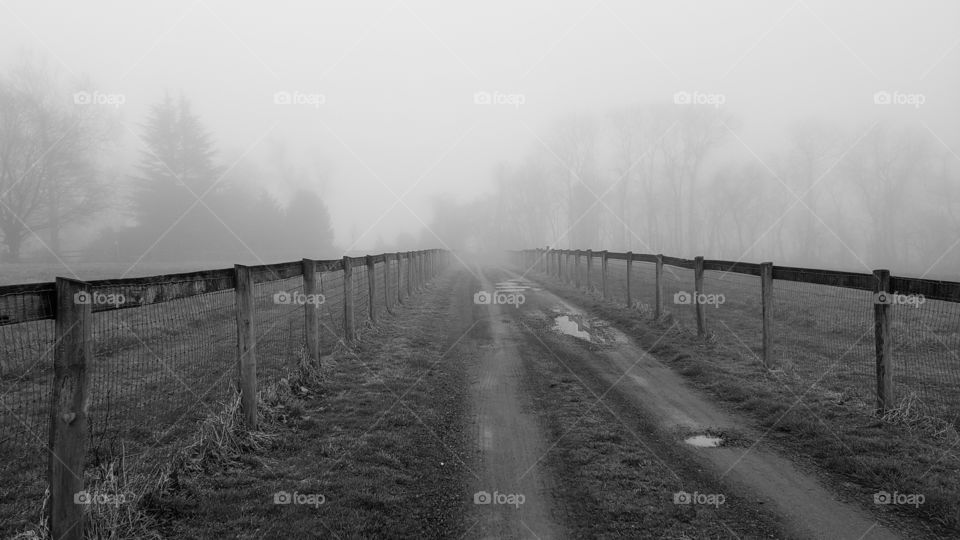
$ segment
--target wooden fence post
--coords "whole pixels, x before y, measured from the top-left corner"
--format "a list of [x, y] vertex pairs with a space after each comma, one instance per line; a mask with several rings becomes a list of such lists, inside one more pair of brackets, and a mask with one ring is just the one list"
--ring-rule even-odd
[[384, 252], [383, 256], [384, 260], [384, 290], [385, 308], [388, 313], [392, 313], [391, 302], [392, 297], [390, 289], [390, 269], [391, 265], [390, 254]]
[[423, 255], [421, 251], [417, 251], [415, 255], [416, 266], [415, 270], [416, 276], [416, 287], [418, 291], [422, 289], [422, 286], [424, 282], [423, 275]]
[[395, 255], [397, 262], [397, 302], [398, 306], [403, 303], [402, 280], [402, 253], [398, 251]]
[[592, 250], [588, 249], [586, 252], [586, 288], [588, 292], [590, 292], [591, 284], [592, 252]]
[[663, 313], [663, 254], [656, 254], [655, 279], [655, 319], [659, 320]]
[[365, 262], [367, 270], [368, 292], [368, 303], [369, 317], [372, 324], [377, 322], [376, 318], [377, 316], [375, 304], [376, 292], [376, 281], [375, 262], [373, 256], [367, 255], [365, 258]]
[[354, 324], [354, 306], [353, 283], [353, 275], [351, 258], [347, 256], [343, 256], [343, 283], [344, 329], [345, 339], [348, 343], [354, 341], [356, 336]]
[[307, 358], [306, 363], [312, 367], [320, 368], [319, 316], [320, 312], [319, 295], [316, 280], [316, 266], [314, 261], [310, 259], [302, 259], [303, 273], [303, 291], [306, 298], [304, 305], [304, 323]]
[[608, 253], [605, 249], [601, 253], [601, 286], [602, 298], [606, 301], [608, 298], [608, 291], [607, 287], [608, 279]]
[[632, 259], [633, 255], [632, 251], [628, 251], [626, 255], [627, 259], [626, 268], [626, 304], [627, 308], [632, 308], [631, 276], [632, 270]]
[[580, 290], [581, 284], [580, 261], [580, 255], [581, 251], [576, 249], [575, 254], [575, 287]]
[[48, 478], [50, 494], [49, 526], [52, 539], [83, 540], [84, 533], [83, 505], [77, 504], [75, 498], [84, 488], [83, 476], [86, 457], [89, 396], [88, 391], [87, 362], [93, 360], [91, 287], [87, 283], [64, 278], [56, 278], [56, 305], [54, 365], [54, 375], [49, 423], [49, 443]]
[[694, 262], [694, 267], [695, 277], [693, 301], [695, 309], [698, 336], [705, 336], [704, 304], [698, 300], [703, 294], [703, 288], [704, 260], [703, 256], [696, 256]]
[[768, 369], [773, 367], [772, 336], [773, 332], [772, 324], [773, 318], [773, 262], [766, 262], [760, 264], [761, 280], [762, 329], [762, 361], [764, 366]]
[[419, 292], [422, 288], [423, 282], [423, 260], [421, 251], [415, 251], [415, 264], [416, 284], [416, 288]]
[[891, 304], [890, 277], [890, 270], [880, 269], [873, 272], [876, 279], [874, 293], [875, 336], [876, 354], [876, 414], [881, 415], [894, 406], [893, 372], [892, 361], [892, 341], [890, 333], [890, 308]]
[[[315, 270], [320, 270], [316, 276], [317, 282], [317, 292], [325, 297], [323, 306], [318, 306], [318, 329], [319, 333], [318, 344], [321, 359], [324, 351], [329, 349], [325, 346], [329, 342], [336, 342], [336, 338], [328, 335], [333, 333], [331, 328], [323, 322], [326, 315], [329, 314], [329, 308], [326, 303], [326, 296], [325, 292], [326, 282], [324, 276], [328, 269], [327, 265], [315, 265]], [[317, 364], [322, 368], [322, 362]]]
[[254, 296], [252, 276], [249, 267], [241, 265], [235, 265], [235, 306], [238, 346], [238, 366], [239, 388], [241, 395], [241, 406], [245, 424], [250, 430], [256, 430], [258, 422], [257, 413], [257, 368]]
[[408, 299], [412, 294], [412, 291], [414, 275], [414, 267], [413, 252], [406, 252], [407, 266], [407, 295]]
[[562, 275], [563, 271], [562, 266], [562, 251], [555, 251], [556, 262], [557, 270], [556, 275], [558, 279], [562, 280]]

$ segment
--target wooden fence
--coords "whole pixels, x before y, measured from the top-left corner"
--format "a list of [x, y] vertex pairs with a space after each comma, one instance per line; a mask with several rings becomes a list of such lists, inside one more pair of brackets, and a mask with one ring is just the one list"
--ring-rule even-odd
[[[630, 277], [632, 262], [655, 263], [653, 316], [658, 319], [663, 313], [663, 267], [671, 266], [694, 271], [693, 283], [694, 299], [704, 294], [703, 279], [705, 270], [759, 276], [761, 287], [761, 318], [762, 324], [761, 359], [766, 368], [775, 368], [772, 351], [774, 280], [789, 281], [868, 291], [874, 293], [874, 336], [876, 355], [876, 412], [881, 415], [894, 405], [893, 356], [892, 351], [891, 324], [892, 320], [891, 299], [895, 295], [921, 295], [925, 299], [960, 303], [960, 283], [954, 282], [892, 276], [888, 270], [880, 269], [865, 273], [778, 266], [770, 262], [752, 263], [705, 259], [701, 256], [692, 260], [652, 254], [621, 253], [604, 251], [535, 249], [514, 252], [523, 267], [554, 276], [581, 289], [580, 262], [584, 258], [588, 284], [594, 259], [600, 259], [601, 275], [600, 293], [605, 300], [610, 298], [608, 283], [608, 260], [624, 260], [627, 266], [626, 306], [632, 306]], [[706, 335], [706, 311], [702, 302], [690, 301], [699, 337]], [[573, 258], [574, 276], [569, 276], [570, 258]]]
[[[250, 429], [257, 429], [257, 317], [254, 300], [254, 284], [303, 276], [303, 313], [306, 361], [319, 368], [321, 356], [320, 338], [321, 324], [313, 298], [320, 294], [316, 279], [325, 273], [343, 271], [343, 332], [346, 343], [355, 340], [357, 335], [354, 319], [354, 268], [366, 266], [370, 321], [377, 322], [376, 295], [382, 293], [387, 311], [400, 304], [449, 262], [449, 253], [440, 249], [342, 258], [338, 260], [305, 260], [271, 265], [251, 266], [236, 265], [227, 269], [137, 278], [85, 282], [59, 277], [54, 283], [0, 286], [0, 298], [14, 298], [16, 305], [0, 302], [0, 326], [46, 319], [55, 319], [54, 381], [50, 400], [48, 462], [50, 533], [56, 539], [81, 539], [83, 535], [83, 505], [75, 503], [74, 496], [83, 490], [83, 473], [87, 452], [90, 394], [88, 375], [93, 361], [93, 313], [115, 309], [129, 309], [219, 291], [234, 290], [237, 335], [236, 378], [244, 421]], [[123, 287], [130, 297], [120, 306], [77, 300], [95, 294], [97, 289]], [[376, 266], [380, 262], [383, 269], [382, 292], [377, 291]], [[396, 276], [391, 275], [392, 261], [396, 261]]]

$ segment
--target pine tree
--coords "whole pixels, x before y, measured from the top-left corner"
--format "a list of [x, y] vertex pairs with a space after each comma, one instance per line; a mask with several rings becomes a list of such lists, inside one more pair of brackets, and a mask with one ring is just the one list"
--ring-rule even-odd
[[211, 205], [220, 171], [215, 164], [212, 138], [202, 125], [198, 116], [193, 113], [186, 98], [181, 96], [177, 101], [167, 94], [162, 102], [152, 108], [144, 128], [144, 141], [146, 145], [140, 163], [138, 181], [140, 185], [134, 200], [134, 209], [138, 218], [137, 241], [150, 257], [181, 260], [198, 256], [217, 245], [224, 235], [224, 227], [206, 205]]

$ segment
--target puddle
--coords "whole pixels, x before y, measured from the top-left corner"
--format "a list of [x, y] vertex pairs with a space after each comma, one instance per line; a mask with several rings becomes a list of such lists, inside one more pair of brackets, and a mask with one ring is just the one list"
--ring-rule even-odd
[[556, 317], [555, 320], [554, 330], [561, 332], [561, 333], [582, 339], [586, 341], [591, 341], [591, 334], [583, 329], [589, 327], [580, 321], [565, 315]]
[[686, 438], [684, 442], [693, 446], [707, 448], [720, 446], [724, 440], [720, 437], [705, 435], [698, 435]]
[[496, 291], [509, 293], [514, 292], [522, 292], [528, 290], [533, 289], [532, 285], [529, 282], [514, 278], [510, 280], [496, 283], [495, 286]]

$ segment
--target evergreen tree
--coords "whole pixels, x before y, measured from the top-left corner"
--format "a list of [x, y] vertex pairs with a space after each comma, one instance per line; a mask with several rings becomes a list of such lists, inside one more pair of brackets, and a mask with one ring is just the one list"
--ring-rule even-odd
[[167, 94], [162, 102], [152, 108], [144, 128], [144, 141], [146, 145], [139, 167], [139, 188], [135, 196], [134, 207], [138, 220], [136, 239], [148, 256], [169, 259], [189, 259], [217, 246], [225, 236], [224, 227], [210, 209], [215, 193], [215, 186], [221, 170], [214, 164], [214, 149], [211, 137], [201, 124], [199, 117], [193, 113], [185, 96], [175, 100]]

